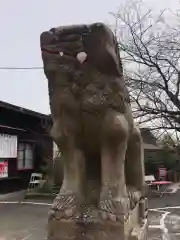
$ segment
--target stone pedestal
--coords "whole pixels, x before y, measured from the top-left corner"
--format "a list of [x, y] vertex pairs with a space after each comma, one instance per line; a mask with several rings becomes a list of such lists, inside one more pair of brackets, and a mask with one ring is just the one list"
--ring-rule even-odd
[[75, 213], [73, 217], [59, 217], [63, 216], [57, 212], [52, 216], [52, 214], [49, 219], [48, 232], [48, 240], [110, 240], [146, 240], [147, 238], [147, 212], [145, 200], [141, 200], [141, 202], [132, 210], [130, 212], [128, 219], [125, 221], [117, 221], [114, 217], [110, 220], [103, 221], [99, 211], [94, 209], [86, 215], [86, 214], [83, 215]]

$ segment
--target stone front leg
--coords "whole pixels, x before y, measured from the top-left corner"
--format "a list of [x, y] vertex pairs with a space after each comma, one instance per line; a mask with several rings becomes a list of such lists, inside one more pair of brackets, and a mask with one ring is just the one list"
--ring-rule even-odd
[[56, 197], [53, 203], [51, 210], [49, 214], [49, 219], [55, 218], [58, 219], [64, 218], [65, 219], [71, 218], [77, 215], [78, 209], [81, 203], [83, 196], [83, 188], [82, 184], [84, 183], [84, 172], [85, 174], [84, 167], [85, 161], [83, 152], [71, 145], [66, 151], [64, 155], [64, 177], [62, 186], [59, 193]]
[[129, 138], [126, 156], [125, 165], [126, 181], [127, 185], [133, 188], [137, 191], [143, 192], [145, 184], [144, 175], [144, 153], [142, 140], [140, 131], [139, 129], [135, 127], [132, 132]]
[[75, 194], [81, 196], [82, 194], [82, 190], [83, 186], [82, 185], [84, 178], [85, 165], [85, 160], [83, 152], [81, 150], [77, 149], [73, 146], [72, 147], [68, 149], [66, 153], [64, 155], [65, 160], [64, 163], [64, 177], [62, 186], [60, 190], [60, 194], [63, 195]]
[[123, 115], [118, 114], [112, 111], [107, 114], [104, 124], [103, 133], [103, 141], [101, 159], [101, 165], [102, 163], [101, 169], [102, 187], [100, 197], [100, 206], [101, 216], [104, 220], [108, 219], [116, 221], [116, 220], [120, 220], [124, 221], [124, 218], [128, 215], [129, 207], [129, 201], [126, 188], [124, 170], [125, 156], [127, 147], [128, 135], [128, 130], [129, 128], [128, 123]]
[[144, 153], [142, 141], [141, 134], [138, 128], [134, 127], [134, 128], [129, 138], [127, 150], [126, 154], [125, 165], [126, 183], [128, 186], [128, 193], [130, 197], [130, 204], [132, 210], [139, 202], [143, 197], [145, 189], [144, 172]]

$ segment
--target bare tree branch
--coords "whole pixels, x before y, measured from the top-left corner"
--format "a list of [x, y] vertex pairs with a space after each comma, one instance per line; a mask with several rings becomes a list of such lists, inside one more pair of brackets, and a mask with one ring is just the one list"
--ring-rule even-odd
[[[146, 124], [157, 129], [175, 130], [176, 132], [180, 132], [180, 72], [179, 68], [180, 60], [180, 32], [178, 24], [173, 26], [166, 22], [165, 14], [171, 12], [168, 10], [161, 11], [157, 17], [154, 16], [152, 9], [147, 9], [145, 12], [142, 2], [133, 2], [133, 0], [126, 5], [122, 6], [121, 7], [118, 12], [113, 14], [116, 24], [116, 36], [119, 37], [119, 46], [124, 64], [124, 72], [130, 92], [134, 117], [140, 125]], [[180, 16], [172, 15], [178, 19]]]

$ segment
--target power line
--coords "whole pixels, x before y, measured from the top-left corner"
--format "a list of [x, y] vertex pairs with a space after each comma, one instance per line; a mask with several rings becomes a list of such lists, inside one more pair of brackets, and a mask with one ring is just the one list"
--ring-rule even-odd
[[43, 69], [43, 67], [0, 67], [0, 70], [36, 70]]

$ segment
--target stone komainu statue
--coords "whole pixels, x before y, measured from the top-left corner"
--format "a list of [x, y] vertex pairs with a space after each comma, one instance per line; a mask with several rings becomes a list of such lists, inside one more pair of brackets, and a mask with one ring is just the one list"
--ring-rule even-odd
[[42, 57], [44, 65], [44, 71], [48, 81], [50, 104], [53, 122], [53, 126], [51, 132], [52, 137], [60, 149], [64, 159], [64, 180], [59, 194], [55, 200], [50, 213], [50, 219], [56, 218], [57, 210], [59, 219], [64, 218], [82, 217], [94, 215], [86, 213], [92, 209], [97, 209], [99, 217], [103, 220], [121, 221], [127, 217], [130, 210], [135, 206], [137, 201], [141, 198], [144, 184], [144, 177], [143, 154], [141, 136], [139, 130], [135, 127], [132, 115], [128, 91], [125, 85], [117, 41], [110, 29], [106, 25], [99, 23], [89, 25], [79, 25], [55, 28], [41, 34], [41, 43]]

